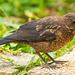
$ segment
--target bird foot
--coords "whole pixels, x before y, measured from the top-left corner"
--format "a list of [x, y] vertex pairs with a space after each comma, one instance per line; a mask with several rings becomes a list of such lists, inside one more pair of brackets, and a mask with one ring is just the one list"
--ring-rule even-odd
[[58, 67], [55, 65], [50, 65], [52, 66], [48, 65], [44, 64], [46, 65], [41, 65], [41, 69], [46, 68], [51, 69], [51, 70], [56, 68], [60, 68], [62, 67]]
[[69, 61], [56, 61], [53, 63], [59, 64], [63, 64]]
[[47, 66], [46, 64], [42, 66], [43, 65], [41, 65], [42, 67], [41, 66], [41, 70], [43, 68], [55, 69], [56, 68], [60, 68], [62, 67], [57, 67], [57, 65], [50, 65], [54, 63], [59, 64], [63, 64], [69, 61], [52, 61], [54, 62], [47, 63]]
[[69, 61], [54, 61], [47, 64], [53, 64], [54, 63], [59, 64], [63, 64]]

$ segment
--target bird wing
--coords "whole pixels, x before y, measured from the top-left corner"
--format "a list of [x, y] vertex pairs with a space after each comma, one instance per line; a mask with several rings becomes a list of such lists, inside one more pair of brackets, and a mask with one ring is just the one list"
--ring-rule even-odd
[[[21, 40], [22, 42], [22, 40], [27, 41], [50, 41], [56, 39], [56, 36], [58, 36], [54, 33], [58, 32], [56, 31], [60, 29], [60, 27], [57, 23], [53, 22], [53, 19], [48, 17], [46, 18], [41, 19], [30, 21], [32, 22], [28, 22], [21, 26], [20, 27], [16, 32], [13, 32], [15, 33], [11, 35], [13, 35], [13, 39], [17, 40]], [[15, 36], [15, 37], [14, 38], [14, 36]]]

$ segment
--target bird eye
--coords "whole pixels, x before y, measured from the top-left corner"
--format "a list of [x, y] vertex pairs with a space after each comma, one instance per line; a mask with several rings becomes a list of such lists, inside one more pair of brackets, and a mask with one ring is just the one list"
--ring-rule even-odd
[[71, 22], [74, 24], [75, 24], [75, 21]]

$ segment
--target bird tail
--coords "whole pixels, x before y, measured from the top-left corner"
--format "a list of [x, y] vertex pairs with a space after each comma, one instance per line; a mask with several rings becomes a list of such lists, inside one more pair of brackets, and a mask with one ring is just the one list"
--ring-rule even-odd
[[15, 41], [13, 39], [9, 39], [5, 37], [3, 38], [1, 38], [0, 41], [0, 45], [1, 45], [12, 42]]

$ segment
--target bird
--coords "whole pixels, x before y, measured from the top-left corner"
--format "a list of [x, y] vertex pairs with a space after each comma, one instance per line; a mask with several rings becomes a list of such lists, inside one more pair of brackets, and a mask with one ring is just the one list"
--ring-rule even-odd
[[53, 52], [61, 48], [71, 41], [73, 38], [75, 34], [75, 13], [66, 13], [68, 14], [64, 14], [63, 16], [51, 16], [45, 17], [41, 19], [34, 20], [30, 22], [28, 22], [20, 26], [19, 29], [18, 29], [14, 31], [12, 31], [12, 34], [8, 36], [4, 37], [0, 39], [0, 45], [2, 45], [8, 43], [14, 42], [15, 43], [25, 44], [29, 45], [33, 48], [34, 48], [35, 51], [38, 55], [43, 61], [47, 67], [51, 68], [52, 67], [48, 64], [50, 63], [47, 63], [40, 53], [41, 52], [45, 53], [53, 62], [57, 62], [56, 60], [51, 57], [48, 53], [51, 52]]

